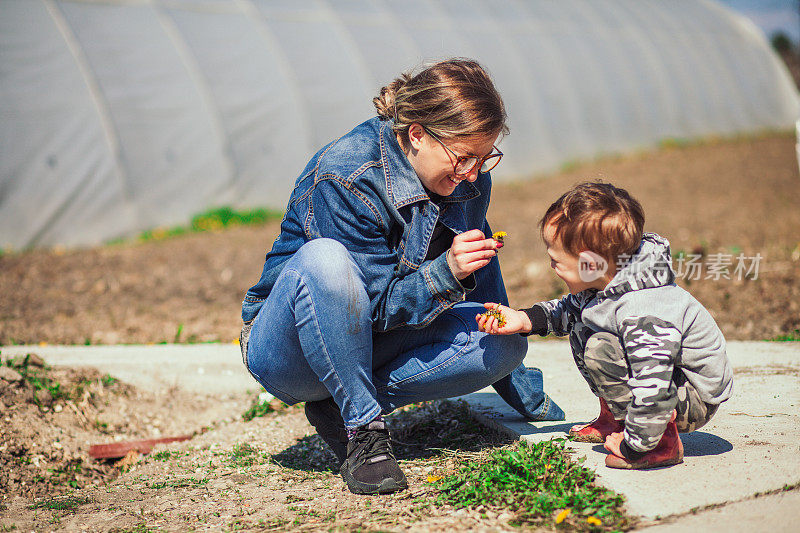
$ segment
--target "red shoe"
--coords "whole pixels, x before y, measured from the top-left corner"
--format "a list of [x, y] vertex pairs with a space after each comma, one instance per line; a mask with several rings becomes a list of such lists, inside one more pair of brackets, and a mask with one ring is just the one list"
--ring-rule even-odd
[[624, 458], [611, 454], [607, 455], [605, 461], [606, 466], [611, 468], [628, 469], [648, 469], [673, 465], [683, 462], [683, 454], [684, 450], [673, 415], [673, 419], [669, 422], [665, 431], [658, 445], [652, 450], [648, 452], [640, 458], [634, 461], [630, 461]]
[[600, 397], [600, 414], [593, 422], [583, 425], [575, 425], [569, 430], [569, 435], [575, 437], [575, 440], [579, 442], [604, 443], [607, 436], [613, 433], [619, 432], [623, 430], [624, 426], [622, 422], [615, 419], [604, 399]]

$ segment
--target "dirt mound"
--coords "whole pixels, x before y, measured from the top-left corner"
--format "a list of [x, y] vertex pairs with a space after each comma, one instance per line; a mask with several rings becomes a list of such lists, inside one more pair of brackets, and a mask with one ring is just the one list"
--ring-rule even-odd
[[[228, 399], [199, 398], [174, 389], [162, 394], [144, 392], [113, 377], [90, 368], [51, 368], [35, 353], [22, 357], [4, 358], [0, 367], [0, 405], [3, 409], [0, 421], [0, 491], [4, 499], [16, 496], [29, 498], [58, 495], [83, 487], [103, 484], [116, 477], [125, 466], [108, 461], [97, 461], [90, 458], [88, 452], [91, 445], [96, 444], [179, 435], [196, 435], [244, 410], [248, 398]], [[213, 403], [216, 409], [207, 408]]]

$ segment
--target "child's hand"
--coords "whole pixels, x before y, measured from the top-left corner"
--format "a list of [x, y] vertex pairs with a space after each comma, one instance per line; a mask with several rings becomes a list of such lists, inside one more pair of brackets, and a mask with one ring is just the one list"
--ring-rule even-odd
[[527, 314], [496, 303], [485, 303], [484, 306], [487, 310], [492, 310], [501, 314], [505, 322], [501, 325], [497, 317], [486, 313], [475, 315], [479, 330], [488, 333], [505, 335], [530, 332], [532, 327], [530, 320]]
[[623, 432], [616, 432], [618, 433], [613, 433], [607, 436], [604, 444], [604, 448], [608, 451], [615, 455], [619, 457], [623, 457], [620, 448], [624, 437]]

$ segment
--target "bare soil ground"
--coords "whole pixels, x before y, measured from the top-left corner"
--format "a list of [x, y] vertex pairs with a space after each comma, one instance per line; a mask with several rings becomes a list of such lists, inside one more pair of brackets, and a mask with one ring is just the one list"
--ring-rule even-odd
[[[791, 334], [800, 327], [800, 269], [800, 183], [794, 137], [785, 133], [756, 138], [671, 147], [648, 153], [600, 159], [534, 181], [495, 185], [488, 219], [495, 229], [509, 232], [500, 260], [512, 305], [520, 307], [561, 294], [566, 289], [549, 269], [536, 224], [550, 203], [576, 182], [599, 177], [626, 188], [643, 203], [647, 217], [646, 228], [670, 239], [673, 251], [702, 254], [700, 280], [682, 278], [678, 281], [708, 307], [729, 339], [756, 340]], [[164, 240], [76, 250], [41, 250], [0, 256], [0, 344], [37, 343], [91, 344], [232, 341], [238, 337], [240, 304], [246, 289], [258, 280], [265, 254], [280, 229], [278, 222], [256, 227], [239, 227], [216, 233], [200, 233]], [[742, 280], [734, 273], [740, 254], [750, 268], [757, 253], [762, 255], [756, 280], [753, 272]], [[721, 261], [729, 279], [707, 279], [709, 264]]]
[[[91, 371], [51, 370], [49, 377], [58, 381], [67, 395], [52, 401], [36, 402], [33, 389], [22, 381], [2, 382], [4, 410], [0, 428], [0, 530], [40, 531], [61, 530], [122, 532], [208, 530], [304, 531], [335, 530], [451, 531], [456, 530], [511, 531], [514, 515], [501, 508], [458, 509], [436, 502], [437, 491], [432, 480], [451, 471], [462, 461], [480, 456], [486, 450], [511, 442], [508, 438], [478, 425], [464, 404], [442, 401], [405, 408], [389, 416], [395, 451], [409, 480], [410, 490], [387, 496], [356, 496], [347, 491], [337, 472], [334, 457], [306, 421], [302, 409], [285, 407], [247, 422], [241, 416], [252, 397], [192, 397], [173, 391], [164, 396], [142, 393], [133, 387]], [[190, 441], [157, 446], [149, 456], [132, 455], [121, 461], [94, 461], [87, 455], [89, 444], [187, 433], [194, 436]]]

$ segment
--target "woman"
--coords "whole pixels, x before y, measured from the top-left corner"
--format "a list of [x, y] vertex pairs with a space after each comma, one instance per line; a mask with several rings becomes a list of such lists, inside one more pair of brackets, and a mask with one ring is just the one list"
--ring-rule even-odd
[[491, 185], [489, 173], [503, 155], [494, 145], [506, 128], [504, 104], [485, 71], [475, 61], [455, 59], [434, 64], [412, 77], [406, 73], [385, 88], [373, 101], [379, 114], [316, 153], [298, 179], [290, 198], [280, 233], [266, 259], [260, 281], [247, 292], [243, 304], [242, 353], [247, 368], [265, 389], [288, 404], [306, 401], [306, 416], [342, 462], [341, 474], [352, 492], [368, 494], [394, 492], [408, 486], [392, 452], [382, 414], [409, 403], [462, 395], [493, 384], [500, 395], [521, 414], [534, 419], [563, 419], [563, 413], [542, 391], [541, 372], [520, 366], [527, 347], [523, 337], [490, 336], [478, 331], [474, 316], [486, 301], [507, 302], [496, 253], [501, 244], [494, 240], [485, 218]]

